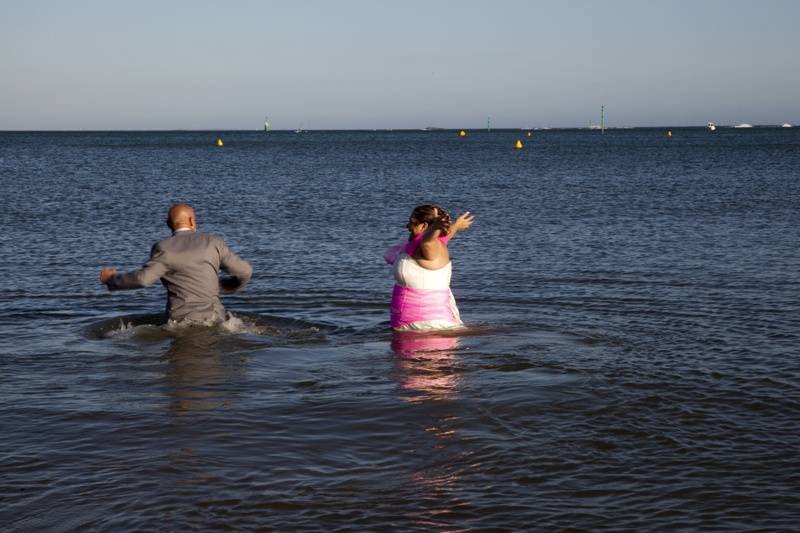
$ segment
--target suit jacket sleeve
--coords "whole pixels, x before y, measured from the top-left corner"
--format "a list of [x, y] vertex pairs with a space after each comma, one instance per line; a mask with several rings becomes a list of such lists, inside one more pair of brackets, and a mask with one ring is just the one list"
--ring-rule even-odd
[[252, 275], [252, 268], [249, 263], [241, 258], [235, 253], [229, 249], [222, 238], [219, 239], [220, 265], [221, 269], [229, 274], [232, 278], [221, 282], [224, 288], [229, 289], [238, 289], [245, 285], [250, 279]]
[[151, 250], [150, 259], [145, 263], [141, 269], [123, 274], [116, 274], [107, 281], [108, 290], [118, 290], [133, 289], [147, 287], [153, 284], [169, 271], [163, 252], [156, 243]]

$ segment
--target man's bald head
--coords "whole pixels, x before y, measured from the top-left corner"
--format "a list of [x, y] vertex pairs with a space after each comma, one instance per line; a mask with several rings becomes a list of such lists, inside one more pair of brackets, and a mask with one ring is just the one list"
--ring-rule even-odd
[[179, 203], [172, 206], [169, 210], [167, 220], [167, 225], [174, 231], [181, 229], [187, 229], [196, 230], [196, 223], [194, 210], [189, 204], [183, 203]]

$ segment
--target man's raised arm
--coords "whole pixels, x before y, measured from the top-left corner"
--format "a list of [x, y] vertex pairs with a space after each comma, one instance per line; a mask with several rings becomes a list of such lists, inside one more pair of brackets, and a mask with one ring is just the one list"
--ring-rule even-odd
[[100, 277], [100, 282], [106, 284], [110, 291], [132, 289], [147, 287], [154, 283], [167, 273], [169, 269], [163, 261], [163, 253], [156, 244], [151, 250], [150, 259], [145, 263], [141, 269], [126, 273], [119, 274], [112, 268], [105, 268], [101, 270]]

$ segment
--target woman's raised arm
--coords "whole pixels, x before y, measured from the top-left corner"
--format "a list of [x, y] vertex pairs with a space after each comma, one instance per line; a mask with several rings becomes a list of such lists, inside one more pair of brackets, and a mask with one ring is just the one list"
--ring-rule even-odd
[[468, 211], [466, 211], [457, 218], [455, 222], [451, 224], [448, 234], [448, 237], [451, 239], [458, 233], [467, 229], [471, 226], [474, 220], [474, 216]]

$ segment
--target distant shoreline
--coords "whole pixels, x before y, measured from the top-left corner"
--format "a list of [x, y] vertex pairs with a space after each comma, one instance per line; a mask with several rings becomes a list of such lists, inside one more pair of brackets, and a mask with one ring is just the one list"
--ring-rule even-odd
[[[493, 128], [487, 132], [486, 128], [448, 127], [406, 128], [348, 128], [326, 129], [306, 129], [301, 133], [320, 132], [360, 132], [437, 133], [451, 133], [461, 131], [483, 133], [533, 131], [541, 132], [554, 131], [590, 131], [599, 132], [598, 127], [578, 126], [571, 127]], [[0, 133], [157, 133], [218, 133], [222, 132], [237, 133], [264, 133], [268, 134], [281, 133], [296, 133], [294, 129], [273, 129], [268, 132], [258, 129], [232, 129], [223, 128], [219, 129], [11, 129], [5, 130], [0, 128]], [[684, 129], [706, 129], [706, 125], [688, 126], [606, 126], [605, 131]], [[717, 124], [717, 129], [770, 129], [774, 128], [787, 129], [780, 124], [768, 124], [754, 125], [750, 128], [737, 128], [733, 125], [723, 125]]]

